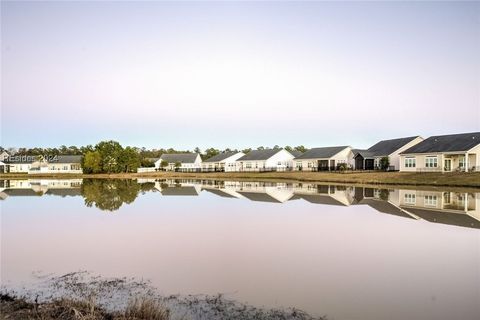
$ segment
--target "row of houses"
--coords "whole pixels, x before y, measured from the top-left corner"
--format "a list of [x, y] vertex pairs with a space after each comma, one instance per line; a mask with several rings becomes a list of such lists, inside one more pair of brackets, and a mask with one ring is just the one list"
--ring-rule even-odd
[[155, 167], [146, 170], [187, 171], [197, 171], [210, 172], [214, 171], [237, 172], [288, 171], [329, 171], [342, 169], [369, 170], [380, 169], [382, 158], [389, 158], [388, 170], [395, 171], [437, 171], [441, 172], [458, 171], [480, 171], [480, 132], [469, 133], [437, 136], [433, 136], [426, 139], [416, 136], [385, 140], [380, 141], [367, 149], [355, 149], [350, 146], [334, 146], [313, 148], [303, 153], [281, 149], [253, 150], [246, 154], [242, 152], [225, 152], [203, 161], [198, 153], [166, 154], [159, 158], [153, 159]]
[[[416, 171], [436, 171], [440, 172], [459, 171], [480, 171], [480, 132], [435, 136], [424, 139], [419, 136], [414, 136], [380, 141], [367, 149], [355, 149], [350, 146], [333, 146], [313, 148], [303, 153], [281, 149], [254, 150], [247, 153], [239, 152], [224, 152], [203, 161], [199, 153], [164, 154], [160, 157], [152, 160], [154, 167], [150, 168], [139, 168], [137, 172], [145, 172], [162, 170], [169, 171], [192, 172], [252, 172], [275, 171], [331, 171], [343, 169], [364, 170], [372, 170], [379, 169], [383, 158], [389, 158], [388, 170], [409, 172]], [[27, 172], [31, 174], [46, 173], [81, 173], [81, 156], [56, 156], [50, 159], [39, 159], [33, 156], [9, 156], [5, 152], [0, 157], [0, 172], [9, 172], [14, 173]]]

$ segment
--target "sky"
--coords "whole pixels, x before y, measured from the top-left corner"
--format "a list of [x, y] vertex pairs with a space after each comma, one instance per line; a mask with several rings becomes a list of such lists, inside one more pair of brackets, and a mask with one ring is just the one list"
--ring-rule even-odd
[[94, 144], [106, 138], [137, 147], [191, 149], [195, 147], [238, 148], [265, 146], [304, 145], [308, 147], [343, 145], [364, 148], [384, 139], [418, 135], [425, 137], [432, 135], [480, 131], [480, 2], [102, 2], [13, 2], [1, 1], [1, 145], [5, 147], [47, 147]]

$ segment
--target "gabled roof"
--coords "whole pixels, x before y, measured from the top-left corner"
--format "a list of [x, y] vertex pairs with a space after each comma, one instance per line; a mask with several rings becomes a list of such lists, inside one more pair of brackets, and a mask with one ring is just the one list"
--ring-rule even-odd
[[374, 153], [367, 150], [354, 149], [356, 150], [354, 151], [353, 149], [352, 151], [354, 154], [354, 158], [358, 157], [356, 156], [361, 156], [363, 158], [371, 158], [375, 157], [375, 155]]
[[248, 192], [242, 191], [238, 191], [238, 193], [242, 195], [246, 198], [252, 201], [264, 202], [281, 203], [279, 200], [266, 193]]
[[301, 151], [295, 150], [291, 150], [293, 151], [289, 151], [294, 157], [298, 157], [302, 155], [303, 153]]
[[224, 160], [234, 155], [240, 153], [238, 152], [222, 152], [224, 153], [219, 153], [219, 154], [208, 159], [203, 161], [204, 162], [219, 162]]
[[178, 162], [183, 163], [194, 163], [198, 155], [198, 153], [180, 153], [176, 154], [162, 154], [160, 158], [159, 159], [166, 161], [169, 163], [174, 163]]
[[424, 140], [418, 144], [402, 152], [402, 154], [420, 153], [441, 152], [467, 151], [480, 144], [480, 132], [475, 132], [473, 133], [469, 133], [435, 136], [430, 137]]
[[397, 138], [398, 139], [383, 140], [370, 147], [367, 151], [371, 153], [371, 156], [379, 157], [380, 156], [387, 156], [391, 154], [401, 148], [415, 139], [419, 136], [411, 136], [413, 137]]
[[48, 161], [48, 163], [80, 163], [82, 158], [82, 156], [80, 155], [60, 155], [58, 156], [57, 157], [57, 161]]
[[438, 210], [431, 210], [427, 209], [417, 208], [402, 206], [406, 211], [414, 214], [430, 222], [437, 223], [473, 228], [480, 229], [480, 221], [466, 214], [462, 213], [454, 213], [446, 211]]
[[161, 190], [161, 194], [165, 196], [198, 196], [197, 188], [196, 190], [195, 187], [191, 186], [175, 186], [173, 187], [168, 187], [164, 188]]
[[346, 206], [345, 204], [327, 195], [319, 194], [298, 194], [297, 196], [302, 199], [303, 199], [308, 202], [318, 204], [331, 205], [342, 206]]
[[237, 160], [238, 161], [266, 160], [270, 158], [274, 155], [284, 149], [267, 149], [265, 150], [253, 150]]
[[347, 148], [349, 148], [349, 146], [336, 146], [332, 147], [329, 147], [313, 148], [307, 151], [301, 155], [295, 158], [296, 160], [299, 159], [307, 159], [326, 158], [330, 158]]
[[221, 197], [230, 198], [236, 198], [236, 197], [228, 193], [224, 192], [223, 191], [218, 189], [202, 188], [202, 190], [204, 190], [208, 192], [212, 193]]

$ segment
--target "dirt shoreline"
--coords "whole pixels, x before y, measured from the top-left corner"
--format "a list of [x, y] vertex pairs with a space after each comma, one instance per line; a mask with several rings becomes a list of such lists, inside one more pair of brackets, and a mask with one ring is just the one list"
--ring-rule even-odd
[[217, 180], [241, 180], [246, 181], [250, 180], [265, 181], [299, 182], [320, 183], [330, 183], [364, 185], [375, 186], [403, 186], [417, 187], [421, 186], [436, 187], [448, 187], [480, 189], [480, 172], [467, 173], [461, 172], [439, 173], [423, 173], [391, 172], [356, 172], [334, 173], [312, 172], [270, 172], [260, 173], [256, 172], [248, 173], [243, 172], [195, 173], [165, 172], [153, 172], [151, 173], [126, 173], [104, 174], [37, 174], [33, 175], [23, 174], [0, 174], [0, 179], [33, 179], [37, 178], [48, 179], [63, 179], [86, 178], [109, 179], [149, 178], [154, 179], [194, 179]]

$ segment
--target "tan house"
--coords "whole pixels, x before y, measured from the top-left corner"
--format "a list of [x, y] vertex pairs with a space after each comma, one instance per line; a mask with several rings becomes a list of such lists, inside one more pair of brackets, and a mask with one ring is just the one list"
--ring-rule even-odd
[[400, 171], [409, 172], [417, 171], [426, 172], [475, 171], [480, 171], [480, 132], [456, 134], [451, 135], [433, 136], [406, 150], [400, 154]]

